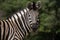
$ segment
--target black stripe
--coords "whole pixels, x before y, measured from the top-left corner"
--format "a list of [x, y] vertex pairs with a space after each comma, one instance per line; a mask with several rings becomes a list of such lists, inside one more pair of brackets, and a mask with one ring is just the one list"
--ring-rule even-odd
[[22, 35], [18, 33], [19, 31], [17, 32], [18, 36], [17, 35], [14, 36], [18, 37], [21, 40], [18, 36], [20, 35], [21, 36], [21, 38], [23, 38]]
[[[24, 29], [22, 23], [18, 15], [16, 14], [16, 16], [18, 17], [18, 21], [20, 25], [20, 27], [18, 26], [19, 29], [20, 29], [21, 32], [22, 32], [23, 36], [25, 36], [26, 33], [25, 33], [25, 30]], [[20, 27], [22, 28], [23, 31], [24, 31], [24, 33], [21, 31]], [[24, 33], [25, 33], [25, 34]]]
[[[30, 17], [29, 12], [26, 8], [27, 14], [28, 15], [29, 15]], [[30, 29], [31, 29], [28, 24], [27, 24], [29, 28]], [[26, 19], [26, 16], [25, 17]], [[30, 18], [30, 20], [31, 20], [31, 19]]]
[[[27, 31], [29, 34], [29, 31], [27, 27], [26, 28], [25, 20], [20, 10], [20, 14], [21, 13], [24, 24]], [[24, 14], [24, 11], [23, 12]]]
[[11, 25], [12, 19], [10, 23], [10, 20], [8, 20], [13, 29], [13, 33], [9, 40], [11, 40], [12, 36], [13, 38], [14, 32], [13, 24], [12, 23]]
[[[15, 17], [13, 15], [14, 19], [14, 20], [17, 26], [21, 32], [21, 33], [23, 33], [21, 34], [20, 34], [23, 39], [22, 35], [23, 34], [23, 37], [24, 36], [23, 32], [21, 30], [16, 21]], [[17, 15], [16, 14], [16, 16], [17, 16]], [[18, 20], [17, 19], [17, 21], [18, 21]]]
[[[25, 15], [28, 15], [30, 17], [30, 14], [28, 10], [26, 8], [27, 14]], [[29, 21], [30, 20], [32, 19], [29, 19]], [[27, 19], [26, 17], [25, 18]], [[28, 25], [28, 24], [27, 23], [27, 25]], [[30, 27], [29, 28], [30, 30]]]
[[[25, 25], [27, 24], [28, 28], [26, 27], [28, 34], [29, 32], [28, 27], [30, 29], [28, 25], [26, 21], [28, 20], [24, 19], [25, 20], [26, 24]], [[25, 10], [27, 11], [27, 15], [28, 14], [28, 10], [26, 8]], [[24, 18], [28, 17], [25, 15], [24, 15]], [[24, 9], [23, 12], [25, 13]]]
[[[16, 14], [17, 15], [20, 26], [19, 29], [20, 29], [20, 27], [22, 28], [25, 34], [22, 34], [25, 36], [26, 33], [22, 23], [18, 15]], [[22, 16], [22, 15], [21, 14], [21, 16]], [[22, 32], [22, 31], [21, 30], [21, 32]]]
[[10, 27], [8, 22], [6, 20], [6, 22], [8, 26], [8, 33], [6, 37], [6, 40], [8, 40], [9, 35], [10, 31]]
[[[23, 20], [25, 28], [26, 28], [25, 22], [22, 14], [20, 10], [21, 18]], [[25, 35], [26, 35], [26, 31], [25, 30], [23, 26], [24, 31], [25, 31]]]
[[[29, 15], [29, 18], [30, 16], [29, 11], [26, 9], [27, 10], [27, 14], [25, 15]], [[30, 30], [32, 28], [27, 24]], [[25, 18], [27, 19], [26, 16]], [[32, 19], [30, 19], [30, 20], [31, 20]]]
[[5, 22], [3, 21], [2, 20], [4, 29], [3, 36], [3, 40], [4, 40], [5, 34]]

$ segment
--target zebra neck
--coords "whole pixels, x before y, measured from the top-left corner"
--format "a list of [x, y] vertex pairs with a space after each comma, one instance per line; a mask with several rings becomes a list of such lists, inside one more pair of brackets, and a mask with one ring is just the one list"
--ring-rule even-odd
[[26, 21], [27, 21], [26, 18], [27, 17], [26, 14], [28, 15], [29, 13], [29, 9], [25, 9], [21, 11], [16, 13], [17, 14], [15, 14], [10, 18], [11, 20], [14, 24], [14, 26], [15, 24], [17, 28], [18, 26], [18, 28], [24, 35], [28, 35], [31, 31], [31, 29]]

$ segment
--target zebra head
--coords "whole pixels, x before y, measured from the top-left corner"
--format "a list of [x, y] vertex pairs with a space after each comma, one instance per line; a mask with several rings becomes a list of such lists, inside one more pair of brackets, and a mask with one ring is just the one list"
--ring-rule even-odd
[[38, 27], [39, 21], [39, 17], [38, 19], [39, 12], [38, 11], [41, 7], [41, 2], [39, 0], [38, 2], [34, 2], [30, 3], [32, 2], [28, 3], [28, 9], [30, 9], [30, 14], [29, 14], [31, 18], [29, 19], [31, 19], [30, 23], [29, 23], [33, 31], [36, 31]]

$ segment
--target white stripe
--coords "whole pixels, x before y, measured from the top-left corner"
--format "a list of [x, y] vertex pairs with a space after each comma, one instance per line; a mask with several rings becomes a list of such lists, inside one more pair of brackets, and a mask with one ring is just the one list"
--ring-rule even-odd
[[21, 17], [20, 13], [18, 11], [17, 15], [20, 17]]
[[18, 18], [16, 14], [15, 13], [14, 16], [17, 20]]
[[[26, 32], [26, 29], [23, 21], [20, 13], [17, 13], [17, 14], [19, 17], [22, 23], [25, 30]], [[22, 14], [23, 14], [23, 13], [22, 12]]]
[[29, 22], [31, 21], [33, 20], [29, 20]]
[[12, 16], [11, 18], [14, 23], [14, 17]]
[[[25, 10], [24, 8], [24, 13], [26, 13], [25, 15], [27, 18], [27, 15], [31, 15], [29, 13], [29, 9], [27, 7]], [[28, 28], [29, 32], [31, 32], [31, 28], [27, 26], [27, 23], [25, 23], [27, 28]], [[25, 21], [27, 21], [24, 16], [23, 16]], [[31, 18], [31, 17], [28, 16], [28, 18]], [[29, 20], [30, 20], [31, 19], [29, 19]], [[29, 30], [29, 28], [30, 28], [30, 29]]]
[[[24, 13], [25, 11], [24, 12], [22, 11], [21, 12], [25, 21], [24, 21], [26, 26], [25, 29], [27, 30], [26, 28], [27, 26], [28, 30], [30, 29], [28, 27], [27, 25], [26, 22], [25, 22], [26, 20], [25, 20], [25, 16], [24, 16], [25, 13]], [[26, 31], [26, 35], [28, 35], [27, 31]], [[27, 13], [27, 12], [26, 12]]]
[[10, 29], [10, 31], [8, 40], [10, 39], [13, 33], [13, 29], [11, 25], [8, 20], [5, 20], [9, 23]]
[[[24, 30], [21, 28], [19, 23], [17, 19], [16, 20], [16, 21], [18, 25], [23, 33], [24, 34], [26, 34], [22, 31]], [[22, 37], [24, 37], [23, 34]], [[21, 31], [20, 33], [22, 34]], [[18, 28], [18, 30], [19, 30], [19, 29]]]
[[21, 13], [24, 17], [24, 12], [22, 11], [21, 12]]
[[27, 11], [29, 11], [28, 7], [27, 9], [26, 7]]
[[25, 14], [27, 11], [25, 8], [24, 10]]

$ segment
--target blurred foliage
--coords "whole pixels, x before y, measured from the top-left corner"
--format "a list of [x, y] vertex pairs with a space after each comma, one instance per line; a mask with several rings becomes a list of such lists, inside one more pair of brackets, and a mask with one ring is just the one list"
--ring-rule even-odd
[[[38, 29], [40, 31], [35, 34], [37, 35], [34, 35], [34, 32], [32, 36], [30, 33], [30, 37], [26, 38], [26, 40], [53, 40], [51, 38], [55, 37], [54, 36], [53, 34], [57, 35], [54, 33], [56, 33], [60, 32], [60, 2], [59, 4], [60, 0], [0, 0], [0, 10], [2, 10], [4, 14], [5, 14], [7, 15], [3, 16], [5, 20], [6, 17], [8, 17], [17, 11], [22, 9], [26, 7], [27, 2], [32, 1], [36, 1], [34, 2], [39, 1], [41, 1], [41, 6], [42, 6], [40, 10], [39, 9], [40, 15], [39, 14], [40, 20], [40, 24]], [[50, 36], [50, 31], [52, 34], [52, 36]]]

